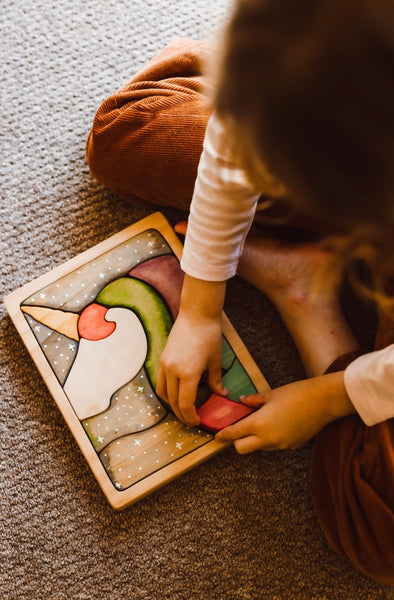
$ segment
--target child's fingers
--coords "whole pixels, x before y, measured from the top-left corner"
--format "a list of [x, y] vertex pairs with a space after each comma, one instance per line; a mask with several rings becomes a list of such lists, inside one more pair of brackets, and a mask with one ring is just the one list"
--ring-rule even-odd
[[165, 402], [169, 403], [168, 400], [167, 392], [166, 379], [164, 372], [164, 370], [160, 367], [159, 367], [156, 384], [156, 392], [160, 399], [161, 397]]
[[166, 376], [164, 369], [160, 367], [158, 372], [156, 386], [156, 392], [159, 398], [163, 399], [166, 403], [170, 405], [172, 410], [177, 417], [177, 418], [181, 420], [181, 417], [178, 406], [178, 399], [177, 395], [178, 385], [178, 379]]
[[208, 370], [208, 378], [207, 382], [210, 387], [212, 391], [220, 395], [227, 396], [228, 392], [223, 383], [221, 377], [221, 366], [219, 362], [210, 366]]
[[266, 393], [256, 393], [258, 394], [254, 394], [245, 396], [239, 396], [239, 401], [244, 404], [251, 407], [260, 407], [268, 401], [268, 398]]
[[216, 440], [223, 442], [233, 441], [235, 448], [239, 454], [244, 454], [249, 453], [261, 448], [261, 440], [257, 435], [253, 433], [252, 427], [252, 423], [248, 417], [224, 429], [216, 434]]
[[189, 425], [197, 426], [200, 422], [195, 406], [195, 402], [199, 381], [199, 377], [194, 379], [184, 380], [180, 380], [178, 395], [179, 407], [179, 411], [181, 415], [181, 420]]
[[245, 418], [237, 423], [224, 429], [216, 434], [216, 440], [222, 442], [233, 441], [236, 451], [240, 454], [245, 454], [253, 452], [259, 449], [270, 450], [274, 450], [278, 448], [267, 441], [265, 442], [261, 435], [254, 434], [252, 427], [248, 425], [245, 428], [245, 424], [250, 418]]
[[167, 393], [168, 401], [174, 413], [178, 419], [182, 420], [181, 412], [179, 408], [179, 382], [178, 378], [174, 377], [167, 377], [167, 383], [166, 381], [167, 389]]
[[220, 441], [233, 441], [238, 440], [244, 437], [254, 435], [254, 427], [253, 414], [231, 425], [222, 430], [216, 434], [216, 439]]
[[261, 448], [261, 441], [259, 437], [255, 435], [252, 435], [239, 439], [234, 442], [234, 446], [236, 450], [239, 454], [245, 454], [253, 452]]

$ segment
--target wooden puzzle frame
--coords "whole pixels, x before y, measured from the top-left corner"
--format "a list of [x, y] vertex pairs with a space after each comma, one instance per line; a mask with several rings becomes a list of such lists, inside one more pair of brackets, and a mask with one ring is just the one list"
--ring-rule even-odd
[[[127, 284], [130, 270], [139, 277], [139, 268], [145, 268], [151, 258], [169, 262], [174, 256], [178, 265], [182, 252], [182, 244], [162, 213], [154, 213], [10, 294], [3, 301], [18, 331], [107, 499], [113, 508], [121, 509], [135, 502], [216, 454], [229, 445], [214, 441], [214, 436], [198, 428], [187, 428], [164, 408], [165, 416], [159, 415], [160, 399], [154, 398], [155, 405], [149, 413], [145, 407], [138, 411], [157, 421], [140, 431], [121, 432], [102, 449], [96, 447], [104, 438], [96, 433], [101, 423], [95, 417], [85, 417], [70, 401], [79, 392], [71, 391], [71, 373], [76, 370], [78, 351], [82, 354], [82, 340], [74, 323], [81, 323], [81, 315], [88, 306], [91, 313], [101, 293], [119, 282]], [[116, 444], [129, 444], [122, 452], [130, 452], [130, 444], [140, 442], [144, 434], [156, 437], [152, 432], [160, 425], [162, 440], [164, 426], [169, 436], [177, 435], [182, 441], [177, 442], [178, 448], [189, 448], [192, 441], [197, 445], [178, 456], [165, 454], [163, 464], [129, 485], [115, 480], [114, 471], [125, 471], [132, 482], [139, 462], [131, 464], [132, 456], [126, 461], [123, 454], [117, 463], [115, 457]], [[244, 372], [259, 392], [270, 388], [268, 384], [226, 316], [223, 313], [223, 334]], [[67, 345], [73, 355], [71, 367], [65, 363], [67, 352], [60, 353], [63, 362], [57, 361], [52, 340], [51, 356], [42, 338], [45, 333], [50, 341], [58, 334], [59, 344]], [[166, 441], [155, 449], [146, 436], [147, 450], [142, 452], [150, 457], [155, 450], [156, 462], [160, 463]], [[145, 402], [139, 392], [144, 386], [128, 387], [122, 381], [123, 394], [132, 389], [138, 401]], [[112, 394], [107, 409], [120, 409], [119, 397]], [[111, 449], [113, 463], [108, 467], [105, 448]], [[114, 261], [129, 262], [125, 267], [117, 267]], [[93, 279], [92, 272], [98, 277], [103, 279], [102, 286]], [[148, 378], [141, 373], [145, 387], [149, 386]], [[155, 395], [151, 386], [149, 390], [151, 398]], [[146, 469], [153, 469], [151, 459]], [[99, 417], [108, 413], [99, 410]], [[133, 253], [142, 259], [132, 259]], [[88, 349], [95, 347], [93, 340]], [[81, 311], [76, 308], [81, 301]], [[146, 241], [151, 234], [153, 241]], [[145, 246], [142, 255], [139, 249]], [[112, 336], [105, 333], [107, 340]], [[85, 376], [77, 381], [84, 382]], [[101, 266], [103, 272], [96, 272]], [[115, 405], [114, 396], [119, 405]]]

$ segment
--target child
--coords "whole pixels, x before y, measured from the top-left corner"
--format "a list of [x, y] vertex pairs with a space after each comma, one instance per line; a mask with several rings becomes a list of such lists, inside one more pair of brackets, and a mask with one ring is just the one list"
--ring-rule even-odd
[[[387, 294], [394, 269], [393, 77], [394, 56], [391, 2], [380, 0], [238, 0], [222, 45], [212, 83], [202, 75], [202, 65], [211, 52], [208, 46], [178, 39], [99, 109], [88, 141], [87, 154], [92, 174], [119, 194], [140, 203], [169, 204], [188, 209], [204, 134], [205, 139], [191, 205], [182, 264], [185, 275], [180, 311], [160, 363], [157, 393], [170, 403], [176, 415], [191, 426], [200, 422], [193, 403], [202, 372], [207, 371], [211, 390], [225, 395], [220, 373], [221, 317], [227, 280], [237, 272], [272, 299], [297, 345], [308, 379], [242, 400], [260, 410], [217, 434], [219, 440], [233, 441], [240, 454], [260, 449], [295, 448], [316, 435], [312, 465], [311, 492], [319, 519], [330, 544], [355, 566], [381, 582], [394, 583], [394, 333]], [[340, 275], [325, 278], [313, 294], [314, 273], [326, 268], [333, 254], [317, 244], [280, 242], [252, 224], [258, 214], [267, 221], [276, 208], [286, 208], [318, 224], [320, 230], [336, 232], [337, 266], [347, 256], [364, 258], [372, 267], [373, 280], [379, 285], [374, 292], [383, 310], [375, 351], [362, 356], [341, 309], [338, 294]], [[205, 97], [213, 87], [213, 115]]]

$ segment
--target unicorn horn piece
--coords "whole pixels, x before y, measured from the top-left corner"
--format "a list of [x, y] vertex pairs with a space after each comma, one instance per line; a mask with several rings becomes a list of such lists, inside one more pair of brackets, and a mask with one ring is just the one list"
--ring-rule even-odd
[[21, 310], [32, 317], [37, 321], [46, 326], [78, 342], [80, 338], [78, 332], [77, 324], [79, 316], [78, 314], [50, 308], [35, 306], [21, 306]]

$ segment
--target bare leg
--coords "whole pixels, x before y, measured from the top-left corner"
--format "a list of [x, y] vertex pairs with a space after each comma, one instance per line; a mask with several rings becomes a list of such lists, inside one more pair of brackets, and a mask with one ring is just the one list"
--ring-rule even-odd
[[322, 375], [333, 361], [341, 355], [358, 349], [358, 344], [343, 314], [339, 299], [338, 289], [340, 285], [333, 281], [324, 282], [313, 294], [316, 273], [326, 264], [330, 257], [329, 253], [313, 243], [293, 244], [272, 238], [265, 237], [261, 229], [255, 228], [249, 233], [239, 265], [238, 273], [270, 298], [284, 321], [296, 345], [308, 377]]

